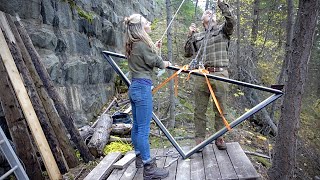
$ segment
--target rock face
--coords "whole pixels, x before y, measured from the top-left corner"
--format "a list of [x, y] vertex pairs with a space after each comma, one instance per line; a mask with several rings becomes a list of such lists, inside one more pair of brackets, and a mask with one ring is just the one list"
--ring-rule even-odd
[[114, 78], [115, 74], [112, 68], [103, 57], [101, 53], [104, 50], [112, 51], [120, 53], [124, 53], [123, 45], [124, 29], [122, 21], [124, 17], [134, 13], [140, 13], [152, 21], [157, 8], [155, 1], [141, 0], [8, 0], [0, 0], [0, 10], [14, 16], [19, 15], [46, 67], [51, 78], [52, 79], [70, 111], [76, 119], [76, 124], [78, 127], [87, 124], [98, 112], [101, 108], [115, 92]]

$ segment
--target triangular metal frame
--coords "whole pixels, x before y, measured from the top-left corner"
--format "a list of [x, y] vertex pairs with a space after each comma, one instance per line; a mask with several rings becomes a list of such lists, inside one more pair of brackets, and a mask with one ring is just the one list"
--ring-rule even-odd
[[[232, 122], [230, 123], [230, 127], [233, 128], [241, 123], [254, 114], [274, 101], [282, 96], [283, 92], [279, 90], [252, 84], [235, 80], [230, 79], [212, 75], [208, 74], [207, 76], [208, 78], [217, 80], [229, 83], [247, 87], [267, 92], [274, 93], [269, 97], [255, 106]], [[184, 160], [189, 157], [216, 139], [224, 134], [228, 131], [226, 127], [221, 129], [199, 144], [187, 152], [184, 152], [177, 142], [158, 118], [154, 112], [153, 115], [153, 119], [161, 130], [176, 149]], [[112, 58], [112, 57], [116, 57], [126, 59], [124, 55], [108, 51], [103, 51], [104, 56], [112, 67], [116, 72], [122, 79], [126, 84], [129, 87], [131, 83], [130, 81], [121, 70]], [[178, 67], [170, 66], [166, 68], [177, 71], [180, 70]], [[200, 73], [191, 73], [194, 75], [201, 76], [205, 76]], [[181, 71], [187, 73], [189, 73], [188, 69], [187, 71]]]

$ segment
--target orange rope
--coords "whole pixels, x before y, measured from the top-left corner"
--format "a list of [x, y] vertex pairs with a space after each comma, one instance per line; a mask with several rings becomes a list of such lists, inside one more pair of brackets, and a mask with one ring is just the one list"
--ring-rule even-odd
[[[203, 74], [204, 76], [213, 100], [214, 101], [216, 106], [223, 121], [223, 122], [228, 130], [229, 130], [230, 132], [231, 128], [228, 122], [224, 116], [223, 112], [219, 103], [212, 88], [209, 80], [207, 76], [207, 74], [210, 74], [208, 70], [199, 68], [200, 69], [192, 70], [190, 71], [188, 75], [187, 80], [189, 80], [191, 73], [196, 72]], [[184, 70], [188, 70], [188, 65], [186, 65], [182, 67], [172, 75], [152, 90], [153, 95], [156, 92], [168, 82], [172, 79], [175, 78], [174, 80], [175, 82], [175, 96], [177, 96], [178, 92], [178, 74], [179, 74]]]
[[[152, 93], [154, 94], [156, 92], [168, 82], [179, 74], [182, 72], [180, 71], [186, 70], [188, 69], [188, 65], [186, 65], [182, 67], [172, 75], [161, 83], [161, 85], [160, 83], [157, 87], [153, 88]], [[177, 94], [176, 92], [175, 94]]]

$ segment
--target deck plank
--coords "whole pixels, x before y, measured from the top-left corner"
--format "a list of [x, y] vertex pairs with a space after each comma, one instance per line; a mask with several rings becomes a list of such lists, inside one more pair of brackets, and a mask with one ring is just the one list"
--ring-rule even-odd
[[[178, 160], [180, 157], [179, 153], [177, 152], [175, 148], [173, 148], [173, 147], [169, 149], [165, 163], [165, 166], [163, 166], [168, 168], [165, 168], [169, 171], [169, 175], [166, 179], [165, 177], [164, 180], [175, 180], [176, 177], [177, 167]], [[171, 164], [169, 167], [170, 162]]]
[[228, 155], [227, 150], [217, 150], [219, 149], [215, 146], [217, 145], [212, 145], [212, 146], [214, 150], [215, 154], [218, 164], [222, 179], [227, 179], [229, 180], [234, 179], [238, 179], [238, 177], [234, 169], [230, 159]]
[[[176, 179], [179, 180], [179, 179], [184, 180], [190, 180], [191, 178], [191, 160], [190, 158], [184, 159], [183, 160], [181, 156], [178, 161], [176, 176]], [[190, 150], [191, 148], [189, 147], [187, 147], [182, 149], [186, 152]]]
[[221, 175], [219, 169], [219, 168], [215, 155], [215, 153], [212, 146], [214, 145], [210, 144], [205, 147], [204, 146], [203, 155], [204, 166], [205, 172], [206, 180], [212, 180], [221, 179]]
[[[238, 143], [234, 142], [235, 143], [227, 143], [228, 149], [222, 151], [217, 149], [215, 145], [210, 144], [205, 147], [202, 153], [196, 153], [188, 159], [183, 160], [181, 157], [167, 168], [169, 171], [169, 176], [163, 180], [191, 180], [189, 179], [198, 180], [237, 179], [245, 179], [250, 180], [261, 179], [261, 178], [254, 168], [252, 164]], [[107, 180], [139, 180], [143, 179], [143, 168], [136, 169], [135, 164], [134, 160], [128, 167], [121, 170], [115, 168]], [[167, 165], [175, 159], [175, 155], [179, 153], [173, 148], [171, 148], [172, 152], [167, 149], [151, 149], [151, 157], [157, 157], [157, 166], [161, 168]], [[192, 148], [190, 147], [182, 147], [186, 152]]]
[[252, 180], [256, 179], [260, 179], [260, 178], [259, 174], [258, 174], [250, 161], [244, 152], [239, 144], [240, 143], [234, 142], [232, 143], [227, 143], [228, 153], [234, 168], [236, 172], [239, 179], [252, 179]]
[[197, 153], [193, 154], [190, 158], [191, 158], [191, 180], [204, 180], [205, 178], [205, 174], [203, 162], [202, 157], [202, 153], [200, 152], [201, 153]]
[[[131, 162], [130, 164], [128, 164], [128, 166], [124, 167], [121, 169], [114, 169], [107, 179], [108, 180], [119, 180], [122, 176], [128, 167], [129, 166], [130, 166]], [[134, 153], [134, 151], [130, 151], [126, 153], [126, 155], [130, 153]]]
[[110, 173], [111, 173], [113, 168], [112, 165], [115, 162], [122, 156], [120, 152], [114, 152], [116, 153], [111, 153], [103, 158], [103, 159], [87, 176], [83, 179], [86, 180], [93, 180], [91, 179], [99, 180], [105, 178], [106, 175], [108, 177]]
[[113, 167], [117, 169], [122, 169], [128, 166], [129, 166], [129, 164], [135, 160], [135, 156], [136, 156], [134, 152], [130, 152], [132, 153], [126, 153], [126, 155], [118, 161], [117, 162], [113, 164]]

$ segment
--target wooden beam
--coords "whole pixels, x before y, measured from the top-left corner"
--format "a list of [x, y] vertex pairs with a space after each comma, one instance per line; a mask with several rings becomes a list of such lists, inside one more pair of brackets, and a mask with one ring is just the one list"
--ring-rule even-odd
[[244, 152], [239, 144], [240, 143], [234, 142], [230, 143], [226, 143], [227, 147], [227, 150], [232, 163], [239, 179], [252, 179], [252, 180], [261, 178], [248, 158]]
[[50, 179], [61, 179], [62, 177], [47, 141], [45, 137], [36, 114], [24, 85], [9, 49], [2, 31], [0, 31], [0, 46], [1, 44], [0, 53], [2, 59], [13, 87], [23, 112], [35, 141], [38, 148], [42, 157]]
[[61, 118], [71, 137], [71, 139], [74, 143], [79, 151], [85, 162], [88, 162], [94, 159], [85, 143], [84, 142], [75, 126], [73, 117], [64, 103], [60, 95], [56, 89], [53, 82], [50, 77], [44, 65], [29, 36], [26, 30], [20, 21], [21, 20], [16, 20], [15, 24], [22, 40], [25, 46], [28, 51], [34, 65], [50, 97], [54, 102], [55, 107], [59, 114]]
[[129, 152], [131, 153], [128, 153], [122, 158], [120, 160], [113, 164], [113, 167], [119, 169], [123, 169], [125, 167], [129, 166], [129, 164], [135, 160], [136, 156], [134, 152]]
[[103, 179], [109, 175], [113, 169], [113, 167], [112, 165], [123, 155], [119, 152], [115, 152], [113, 153], [112, 153], [103, 158], [103, 159], [87, 176], [83, 179], [86, 180], [99, 180]]
[[28, 177], [32, 177], [38, 180], [42, 180], [45, 178], [42, 174], [41, 166], [37, 157], [37, 150], [32, 142], [32, 138], [29, 132], [29, 130], [24, 117], [21, 111], [21, 109], [9, 79], [1, 57], [0, 55], [0, 99], [2, 107], [8, 127], [17, 152], [18, 157], [20, 158], [25, 166]]
[[51, 125], [53, 129], [58, 142], [69, 167], [72, 168], [78, 166], [79, 162], [76, 156], [75, 150], [74, 150], [68, 137], [67, 131], [65, 130], [64, 125], [60, 117], [55, 108], [52, 100], [49, 96], [33, 64], [30, 56], [24, 44], [14, 23], [12, 17], [8, 14], [6, 14], [6, 18], [9, 25], [14, 36], [16, 40], [16, 43], [20, 51], [23, 58], [24, 63], [26, 66], [34, 83], [37, 92], [47, 115]]

